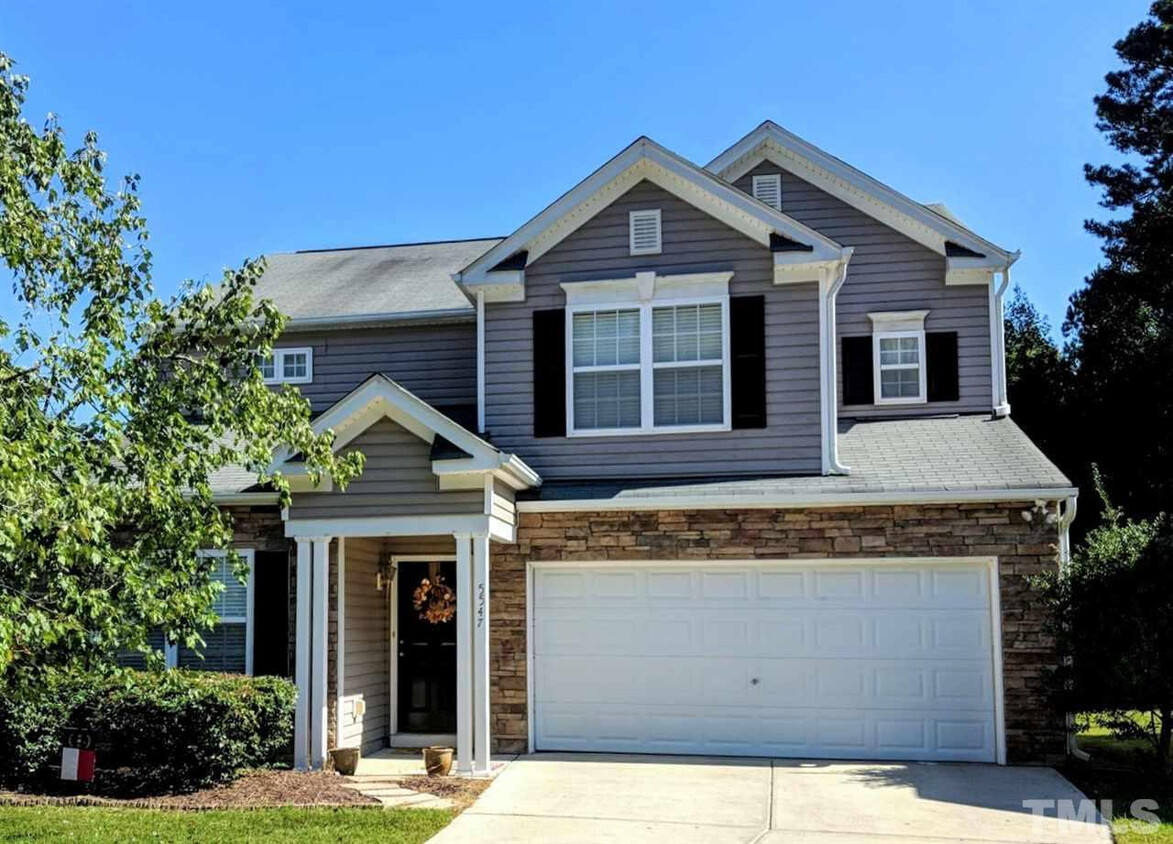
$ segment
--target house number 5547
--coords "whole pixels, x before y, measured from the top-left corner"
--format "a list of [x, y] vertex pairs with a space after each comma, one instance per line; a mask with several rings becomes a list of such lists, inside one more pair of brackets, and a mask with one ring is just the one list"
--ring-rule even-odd
[[483, 626], [485, 618], [485, 586], [483, 582], [478, 584], [478, 600], [476, 616], [478, 629]]

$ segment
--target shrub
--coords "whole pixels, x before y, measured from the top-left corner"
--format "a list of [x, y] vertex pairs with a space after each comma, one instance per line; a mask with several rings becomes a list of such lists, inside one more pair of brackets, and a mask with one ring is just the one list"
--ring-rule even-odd
[[134, 795], [183, 791], [232, 780], [243, 770], [280, 764], [292, 737], [295, 688], [285, 679], [179, 671], [158, 672], [122, 671], [107, 675], [77, 674], [58, 676], [38, 688], [6, 689], [0, 697], [0, 772], [15, 785], [49, 786], [57, 772], [49, 767], [59, 763], [61, 733], [66, 726], [89, 729], [96, 735], [98, 772], [93, 790], [103, 793]]

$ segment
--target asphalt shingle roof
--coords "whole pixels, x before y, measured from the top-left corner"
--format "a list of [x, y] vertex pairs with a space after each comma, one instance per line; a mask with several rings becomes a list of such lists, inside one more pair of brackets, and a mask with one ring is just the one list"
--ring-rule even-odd
[[321, 320], [404, 315], [414, 312], [465, 311], [471, 315], [476, 309], [450, 277], [499, 242], [500, 238], [270, 254], [266, 256], [267, 268], [256, 288], [256, 296], [273, 300], [279, 309], [292, 320]]
[[642, 498], [669, 499], [676, 497], [762, 497], [845, 496], [887, 493], [932, 494], [991, 492], [1003, 493], [1009, 490], [1070, 489], [1072, 484], [1043, 454], [1010, 418], [995, 419], [989, 416], [956, 416], [874, 421], [844, 421], [840, 423], [839, 460], [851, 470], [848, 476], [799, 476], [756, 478], [720, 478], [629, 482], [551, 481], [518, 497], [549, 501], [592, 499], [635, 502]]

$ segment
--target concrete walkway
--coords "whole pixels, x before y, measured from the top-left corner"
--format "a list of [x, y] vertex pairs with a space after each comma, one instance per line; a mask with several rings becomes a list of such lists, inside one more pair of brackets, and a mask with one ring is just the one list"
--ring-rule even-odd
[[673, 844], [939, 844], [946, 842], [1057, 844], [1112, 841], [1106, 826], [1056, 818], [1055, 809], [1038, 819], [1023, 804], [1023, 800], [1081, 800], [1083, 795], [1052, 769], [972, 765], [803, 762], [780, 760], [549, 753], [520, 757], [501, 773], [492, 787], [431, 842], [442, 844], [483, 840], [572, 844], [666, 842]]

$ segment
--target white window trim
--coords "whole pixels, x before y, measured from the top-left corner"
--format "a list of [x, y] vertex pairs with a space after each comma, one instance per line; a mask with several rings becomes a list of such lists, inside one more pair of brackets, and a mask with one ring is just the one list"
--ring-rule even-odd
[[[253, 671], [254, 605], [255, 555], [254, 549], [235, 548], [235, 552], [244, 558], [247, 562], [249, 570], [246, 588], [246, 616], [231, 616], [220, 620], [227, 623], [244, 623], [246, 627], [245, 648], [245, 674], [251, 676]], [[166, 667], [174, 668], [178, 667], [178, 644], [167, 642], [165, 646]], [[202, 557], [222, 558], [228, 556], [225, 550], [198, 550], [197, 555]]]
[[[565, 323], [566, 365], [566, 413], [568, 438], [663, 435], [722, 432], [731, 430], [731, 388], [729, 320], [729, 297], [727, 292], [721, 295], [662, 298], [649, 297], [631, 298], [626, 301], [610, 300], [568, 305]], [[691, 366], [714, 365], [716, 361], [692, 361], [655, 364], [653, 360], [652, 308], [719, 303], [721, 307], [722, 336], [723, 423], [658, 427], [654, 423], [654, 373], [657, 368], [675, 368]], [[641, 425], [637, 427], [602, 429], [576, 429], [574, 422], [574, 402], [573, 381], [575, 372], [616, 371], [639, 370], [641, 386]], [[634, 309], [640, 312], [640, 363], [611, 366], [574, 367], [573, 358], [573, 317], [575, 313]], [[728, 279], [732, 274], [713, 274], [727, 290]], [[598, 282], [610, 286], [622, 282]], [[633, 279], [628, 281], [638, 283], [647, 279]]]
[[[295, 384], [311, 383], [313, 379], [313, 347], [291, 347], [287, 348], [273, 348], [274, 374], [272, 378], [263, 378], [265, 384], [280, 384], [284, 383]], [[303, 352], [306, 356], [306, 376], [298, 378], [284, 378], [284, 357], [288, 354], [297, 354]]]
[[[867, 314], [873, 325], [873, 402], [878, 406], [927, 404], [927, 362], [924, 323], [928, 310], [901, 312], [876, 312]], [[913, 368], [908, 364], [894, 364], [885, 366], [881, 362], [880, 345], [882, 339], [897, 339], [915, 336], [918, 342], [918, 396], [912, 397], [884, 398], [882, 394], [881, 374], [883, 370]]]
[[752, 178], [752, 184], [751, 188], [754, 198], [766, 202], [760, 198], [758, 188], [759, 184], [768, 184], [772, 183], [775, 187], [778, 203], [776, 206], [771, 203], [765, 203], [781, 211], [781, 201], [782, 195], [781, 176], [778, 172], [774, 174], [760, 175], [754, 175]]
[[[662, 253], [662, 218], [661, 209], [640, 209], [629, 212], [629, 249], [630, 255], [657, 255]], [[636, 247], [634, 222], [637, 215], [645, 215], [654, 214], [656, 222], [656, 232], [657, 236], [655, 247], [640, 249]]]

